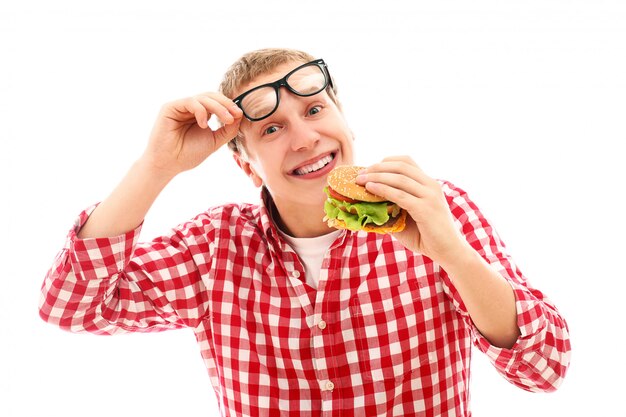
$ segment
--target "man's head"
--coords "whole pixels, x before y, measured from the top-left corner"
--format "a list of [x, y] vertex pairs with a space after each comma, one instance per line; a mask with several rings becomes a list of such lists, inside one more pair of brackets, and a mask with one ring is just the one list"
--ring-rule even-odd
[[[305, 52], [293, 49], [273, 48], [267, 48], [249, 52], [245, 54], [232, 64], [225, 74], [219, 86], [219, 91], [227, 97], [233, 99], [241, 92], [243, 86], [247, 85], [260, 76], [270, 73], [278, 67], [286, 63], [293, 62], [307, 63], [315, 60], [315, 57]], [[229, 150], [238, 153], [244, 150], [243, 143], [244, 135], [240, 131], [237, 136], [228, 143]], [[337, 89], [335, 83], [331, 80], [327, 88], [327, 92], [332, 101], [341, 109], [341, 105], [336, 96]]]
[[[220, 92], [231, 99], [240, 98], [239, 106], [247, 109], [248, 117], [241, 121], [238, 137], [230, 143], [235, 161], [257, 188], [263, 186], [269, 191], [286, 227], [294, 232], [294, 223], [300, 225], [309, 222], [312, 228], [326, 227], [322, 221], [325, 196], [323, 192], [328, 172], [337, 165], [353, 164], [353, 137], [335, 96], [329, 74], [324, 62], [302, 52], [282, 49], [266, 49], [245, 54], [228, 70], [220, 87]], [[248, 92], [260, 90], [265, 93], [259, 94]]]

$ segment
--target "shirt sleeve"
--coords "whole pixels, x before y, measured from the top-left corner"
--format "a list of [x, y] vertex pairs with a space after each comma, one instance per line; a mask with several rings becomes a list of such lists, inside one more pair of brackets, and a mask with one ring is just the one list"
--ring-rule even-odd
[[570, 361], [570, 344], [568, 326], [553, 303], [540, 291], [532, 287], [509, 255], [504, 244], [496, 232], [465, 192], [445, 181], [442, 186], [457, 225], [473, 248], [511, 285], [516, 299], [517, 322], [520, 332], [520, 336], [514, 345], [509, 349], [495, 347], [485, 338], [473, 324], [461, 299], [444, 270], [442, 274], [446, 288], [456, 307], [471, 329], [475, 346], [486, 354], [498, 372], [515, 385], [529, 391], [540, 391], [547, 392], [556, 390], [563, 380]]
[[41, 290], [39, 313], [43, 320], [72, 332], [89, 332], [99, 334], [111, 334], [127, 332], [153, 332], [190, 326], [194, 327], [200, 318], [206, 314], [206, 292], [191, 250], [185, 239], [186, 231], [181, 228], [173, 230], [171, 234], [140, 245], [137, 241], [142, 226], [117, 237], [78, 239], [77, 234], [96, 205], [82, 212], [68, 235], [65, 245], [56, 257], [44, 280]]

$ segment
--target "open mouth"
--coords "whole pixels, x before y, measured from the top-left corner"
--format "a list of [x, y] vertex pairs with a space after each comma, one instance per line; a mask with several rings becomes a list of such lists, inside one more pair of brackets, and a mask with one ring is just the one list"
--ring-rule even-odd
[[305, 175], [322, 170], [327, 166], [333, 161], [335, 157], [335, 153], [331, 153], [326, 156], [311, 164], [300, 167], [292, 172], [294, 175], [301, 176]]

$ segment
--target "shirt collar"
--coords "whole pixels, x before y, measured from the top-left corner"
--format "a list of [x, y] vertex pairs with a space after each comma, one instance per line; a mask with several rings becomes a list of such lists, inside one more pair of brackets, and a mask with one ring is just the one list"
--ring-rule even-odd
[[272, 198], [268, 190], [263, 186], [261, 190], [260, 219], [260, 225], [264, 235], [272, 242], [280, 242], [281, 240], [275, 223], [273, 217], [277, 210], [275, 206]]
[[[261, 229], [268, 240], [268, 241], [280, 248], [284, 248], [286, 242], [281, 235], [275, 222], [275, 220], [278, 216], [277, 209], [274, 203], [270, 192], [263, 186], [261, 190], [260, 219], [260, 223]], [[342, 230], [342, 232], [337, 238], [332, 246], [332, 248], [343, 243], [346, 237], [355, 233], [347, 230]]]

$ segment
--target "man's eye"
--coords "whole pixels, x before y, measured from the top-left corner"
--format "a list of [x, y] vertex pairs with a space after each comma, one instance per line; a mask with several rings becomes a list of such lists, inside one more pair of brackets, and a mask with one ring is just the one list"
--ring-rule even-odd
[[271, 126], [266, 129], [265, 128], [264, 134], [268, 135], [276, 132], [279, 129], [275, 126]]
[[320, 106], [316, 106], [309, 109], [308, 114], [310, 115], [314, 115], [320, 112], [321, 111], [321, 107]]

